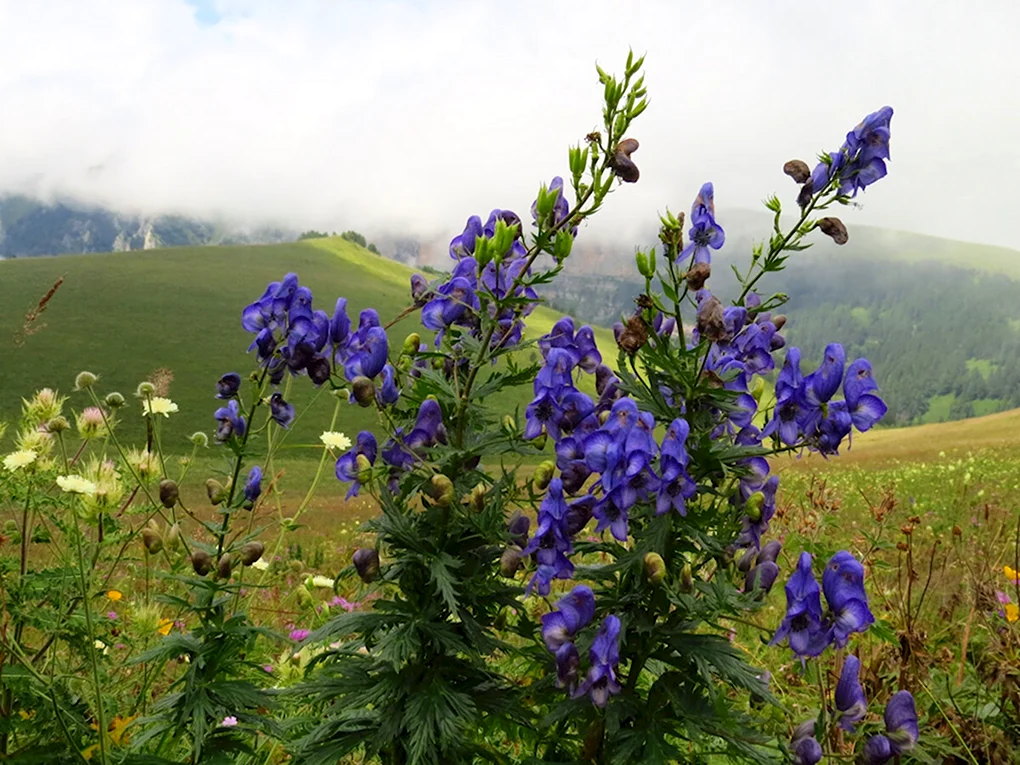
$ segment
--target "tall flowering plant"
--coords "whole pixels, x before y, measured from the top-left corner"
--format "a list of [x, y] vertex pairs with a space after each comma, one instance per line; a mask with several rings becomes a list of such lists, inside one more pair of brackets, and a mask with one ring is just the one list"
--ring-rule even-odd
[[[371, 495], [381, 511], [367, 526], [377, 544], [357, 550], [347, 571], [376, 591], [371, 610], [340, 614], [306, 637], [322, 646], [297, 694], [317, 711], [290, 723], [299, 762], [334, 762], [358, 749], [389, 764], [503, 761], [510, 752], [527, 762], [668, 762], [718, 754], [737, 760], [816, 762], [822, 751], [813, 725], [779, 741], [746, 708], [746, 699], [771, 699], [763, 674], [729, 638], [730, 630], [758, 609], [781, 573], [781, 546], [768, 538], [779, 482], [769, 458], [806, 450], [832, 456], [886, 412], [867, 359], [849, 360], [837, 342], [812, 364], [784, 340], [783, 295], [762, 294], [759, 285], [817, 230], [843, 244], [849, 235], [838, 217], [817, 215], [850, 199], [886, 174], [891, 108], [870, 115], [812, 169], [796, 160], [783, 168], [799, 185], [793, 224], [784, 227], [782, 202], [772, 196], [773, 233], [756, 247], [728, 305], [711, 290], [712, 257], [727, 241], [710, 182], [698, 190], [689, 216], [663, 214], [658, 247], [635, 256], [646, 286], [633, 311], [614, 327], [616, 348], [597, 347], [595, 331], [566, 317], [541, 336], [526, 327], [544, 286], [556, 278], [584, 224], [620, 185], [640, 180], [631, 125], [647, 106], [640, 61], [629, 57], [621, 80], [598, 69], [604, 91], [603, 126], [569, 151], [569, 176], [542, 185], [526, 219], [504, 208], [471, 218], [449, 245], [450, 273], [432, 283], [417, 274], [410, 281], [411, 306], [387, 325], [369, 308], [354, 323], [341, 296], [332, 314], [313, 308], [311, 291], [289, 274], [243, 311], [242, 324], [252, 333], [260, 386], [301, 375], [379, 413], [379, 429], [362, 432], [336, 462], [336, 476], [353, 495]], [[860, 563], [846, 552], [835, 556], [819, 587], [805, 552], [786, 586], [789, 610], [775, 637], [806, 658], [844, 645], [871, 622]], [[863, 756], [899, 755], [918, 738], [904, 699], [892, 699], [885, 732], [868, 739]], [[233, 401], [217, 411], [220, 441], [242, 445], [249, 425]], [[842, 726], [864, 719], [852, 677], [837, 690]], [[516, 416], [493, 410], [497, 393], [530, 386], [532, 401]], [[389, 335], [395, 323], [415, 316], [422, 326], [397, 345]], [[272, 394], [271, 417], [284, 428], [294, 414]]]

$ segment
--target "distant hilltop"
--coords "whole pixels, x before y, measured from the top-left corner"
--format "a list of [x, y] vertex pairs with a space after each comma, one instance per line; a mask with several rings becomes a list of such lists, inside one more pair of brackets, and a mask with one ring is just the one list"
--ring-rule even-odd
[[248, 230], [210, 221], [175, 215], [141, 216], [114, 212], [104, 208], [82, 205], [69, 201], [44, 202], [22, 195], [0, 195], [0, 258], [30, 257], [61, 254], [143, 250], [167, 247], [215, 244], [267, 244], [293, 240], [297, 234], [293, 231], [271, 227], [258, 227]]

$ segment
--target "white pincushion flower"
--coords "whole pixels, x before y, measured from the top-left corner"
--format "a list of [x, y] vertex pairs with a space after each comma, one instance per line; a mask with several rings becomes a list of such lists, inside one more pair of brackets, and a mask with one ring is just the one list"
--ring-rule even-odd
[[320, 440], [328, 447], [340, 450], [346, 450], [350, 448], [352, 443], [348, 437], [341, 432], [331, 431], [325, 431], [320, 436]]
[[162, 397], [153, 397], [149, 399], [142, 400], [143, 413], [146, 417], [152, 414], [160, 414], [168, 418], [171, 413], [179, 412], [177, 404], [168, 398]]
[[261, 556], [258, 560], [251, 564], [251, 567], [258, 570], [263, 571], [268, 570], [270, 563], [263, 558]]
[[12, 472], [30, 465], [36, 461], [38, 454], [36, 451], [29, 449], [22, 449], [7, 455], [3, 460], [3, 465], [7, 470]]
[[55, 479], [57, 484], [64, 492], [80, 494], [93, 495], [97, 492], [97, 487], [95, 483], [81, 476], [73, 475], [59, 476]]
[[324, 576], [316, 575], [311, 578], [310, 582], [313, 586], [318, 587], [333, 589], [334, 585], [334, 580]]

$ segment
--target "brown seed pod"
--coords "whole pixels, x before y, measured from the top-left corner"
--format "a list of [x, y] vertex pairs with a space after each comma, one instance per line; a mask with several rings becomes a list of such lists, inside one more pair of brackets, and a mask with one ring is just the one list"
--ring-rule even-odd
[[179, 496], [179, 490], [176, 482], [169, 479], [165, 479], [159, 482], [159, 495], [161, 504], [168, 509], [173, 508], [177, 501]]
[[831, 237], [837, 245], [844, 245], [848, 240], [848, 233], [846, 228], [840, 219], [833, 217], [825, 217], [818, 220], [818, 228], [825, 234]]
[[621, 333], [617, 341], [618, 347], [627, 353], [632, 355], [645, 345], [648, 339], [648, 329], [642, 318], [638, 314], [630, 317], [624, 329]]
[[229, 553], [225, 553], [219, 560], [217, 567], [217, 576], [222, 579], [229, 579], [231, 574], [232, 564], [232, 557]]
[[608, 165], [623, 182], [635, 183], [640, 177], [640, 172], [636, 165], [631, 158], [631, 154], [638, 149], [639, 145], [637, 139], [629, 138], [623, 140], [618, 144]]
[[804, 184], [810, 177], [810, 170], [807, 164], [800, 160], [790, 160], [783, 165], [783, 172], [794, 180], [797, 184]]
[[715, 296], [711, 296], [701, 304], [697, 313], [697, 328], [700, 336], [715, 342], [720, 342], [726, 339], [728, 335], [725, 325], [722, 303]]
[[263, 543], [257, 541], [253, 541], [247, 543], [240, 548], [240, 557], [241, 561], [244, 566], [250, 566], [259, 560], [262, 556], [264, 552], [264, 547]]
[[212, 558], [210, 554], [202, 550], [195, 549], [190, 556], [194, 571], [199, 576], [206, 576], [212, 569]]
[[688, 287], [692, 290], [696, 291], [701, 289], [711, 275], [711, 267], [709, 263], [696, 263], [687, 273], [685, 277]]

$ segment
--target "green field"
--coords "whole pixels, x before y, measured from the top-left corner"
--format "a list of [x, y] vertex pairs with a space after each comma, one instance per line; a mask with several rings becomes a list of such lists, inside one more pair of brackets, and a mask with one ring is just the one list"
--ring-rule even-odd
[[[385, 324], [408, 306], [410, 269], [337, 237], [277, 245], [176, 248], [148, 251], [0, 261], [0, 355], [3, 359], [0, 392], [0, 421], [17, 419], [22, 397], [45, 385], [69, 393], [77, 371], [88, 370], [100, 375], [99, 392], [121, 391], [133, 406], [140, 406], [131, 396], [138, 383], [162, 367], [173, 373], [169, 394], [181, 410], [163, 424], [166, 447], [181, 448], [192, 431], [214, 431], [215, 381], [226, 372], [248, 373], [255, 359], [245, 354], [252, 337], [240, 327], [241, 309], [261, 296], [266, 284], [293, 270], [312, 289], [316, 306], [331, 314], [337, 297], [346, 297], [353, 322], [362, 308], [375, 307]], [[317, 436], [328, 424], [334, 406], [327, 390], [315, 391], [306, 379], [298, 379], [290, 396], [300, 415], [289, 438], [289, 445], [317, 443]], [[351, 433], [375, 426], [375, 412], [345, 405], [336, 428]], [[415, 330], [427, 335], [413, 314], [390, 330], [391, 353], [398, 353], [404, 337]], [[546, 332], [560, 315], [541, 307], [528, 319], [529, 337]], [[26, 316], [59, 278], [64, 280], [39, 318], [26, 328]], [[137, 441], [143, 433], [138, 417], [123, 417], [125, 438]], [[530, 398], [530, 388], [499, 404], [503, 408], [522, 407]], [[612, 335], [601, 329], [596, 336], [601, 348], [612, 348]], [[88, 404], [84, 395], [76, 394], [69, 405], [77, 411]]]

